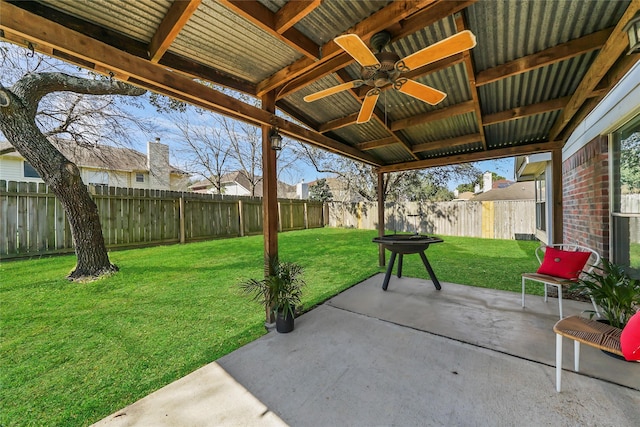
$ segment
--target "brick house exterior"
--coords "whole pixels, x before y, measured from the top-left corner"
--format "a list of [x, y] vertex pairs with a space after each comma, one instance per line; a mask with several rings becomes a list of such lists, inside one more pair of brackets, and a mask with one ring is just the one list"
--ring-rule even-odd
[[608, 160], [608, 138], [604, 136], [598, 136], [565, 161], [562, 166], [563, 202], [563, 241], [582, 245], [593, 248], [602, 256], [609, 258], [609, 183]]

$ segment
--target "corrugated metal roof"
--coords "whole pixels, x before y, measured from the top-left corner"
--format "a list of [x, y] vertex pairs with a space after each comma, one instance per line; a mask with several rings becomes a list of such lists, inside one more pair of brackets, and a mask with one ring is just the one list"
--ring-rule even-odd
[[470, 28], [472, 28], [482, 49], [474, 49], [472, 53], [477, 71], [481, 71], [545, 49], [615, 25], [629, 4], [625, 1], [554, 1], [520, 0], [518, 1], [481, 1], [469, 7], [466, 11]]
[[482, 111], [485, 115], [559, 98], [569, 95], [575, 91], [582, 78], [597, 55], [597, 50], [546, 67], [542, 67], [528, 72], [505, 78], [478, 88]]
[[482, 145], [479, 141], [478, 143], [473, 143], [462, 145], [455, 146], [424, 152], [418, 153], [419, 159], [431, 159], [439, 157], [457, 155], [479, 151], [483, 149]]
[[[269, 31], [264, 30], [215, 0], [203, 0], [169, 47], [170, 56], [165, 63], [177, 71], [203, 78], [225, 74], [232, 80], [219, 82], [233, 86], [233, 80], [241, 82], [236, 86], [249, 91], [272, 76], [280, 77], [291, 71], [302, 73], [293, 82], [308, 81], [307, 85], [279, 100], [278, 107], [305, 121], [309, 129], [321, 129], [327, 122], [356, 114], [362, 103], [349, 92], [342, 92], [311, 103], [302, 101], [305, 95], [342, 83], [335, 74], [306, 80], [306, 72], [315, 71], [313, 61]], [[470, 51], [475, 73], [524, 57], [618, 24], [630, 1], [585, 0], [581, 1], [537, 0], [481, 0], [458, 12], [477, 39], [477, 46]], [[594, 62], [598, 52], [594, 51], [520, 74], [506, 76], [492, 83], [479, 86], [477, 90], [482, 117], [469, 113], [404, 129], [396, 134], [412, 145], [478, 133], [478, 121], [485, 116], [572, 95]], [[44, 4], [84, 21], [85, 26], [73, 19], [68, 28], [96, 37], [107, 44], [110, 30], [131, 39], [114, 41], [114, 47], [121, 50], [133, 45], [131, 54], [141, 56], [141, 47], [149, 43], [172, 5], [172, 0], [113, 0], [107, 1], [41, 0], [37, 3], [11, 3], [11, 7], [19, 7], [48, 19], [47, 13], [29, 5]], [[376, 109], [387, 125], [396, 121], [445, 109], [473, 99], [466, 66], [460, 63], [414, 79], [448, 94], [444, 101], [433, 106], [393, 90], [384, 90]], [[369, 35], [370, 27], [366, 20], [388, 5], [396, 6], [390, 0], [372, 1], [325, 0], [294, 25], [295, 29], [320, 46], [356, 27]], [[484, 126], [488, 149], [519, 145], [545, 140], [559, 115], [557, 111]], [[403, 57], [457, 33], [456, 16], [452, 14], [391, 43], [388, 48]], [[353, 148], [359, 143], [388, 138], [392, 135], [388, 126], [373, 120], [365, 124], [351, 124], [326, 134]], [[367, 151], [383, 164], [411, 161], [411, 155], [399, 144]], [[483, 145], [469, 144], [465, 146], [418, 154], [422, 158], [481, 150]], [[395, 35], [417, 22], [412, 15], [405, 21], [388, 14], [388, 30]], [[257, 0], [274, 14], [287, 5], [287, 0]], [[343, 69], [353, 78], [360, 77], [360, 65], [355, 63]], [[454, 6], [450, 3], [436, 3], [428, 13], [436, 13]], [[76, 54], [77, 59], [91, 67], [83, 54]], [[65, 25], [64, 17], [50, 18]], [[134, 72], [130, 81], [140, 83]], [[97, 63], [109, 63], [98, 57]], [[375, 21], [377, 28], [385, 25]]]

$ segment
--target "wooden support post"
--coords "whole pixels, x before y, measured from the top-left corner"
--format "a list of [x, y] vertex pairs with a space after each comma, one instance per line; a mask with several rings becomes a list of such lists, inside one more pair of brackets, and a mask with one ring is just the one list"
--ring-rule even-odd
[[562, 171], [562, 149], [556, 149], [552, 151], [552, 236], [550, 236], [550, 244], [560, 244], [564, 242], [563, 235], [563, 194]]
[[[385, 232], [385, 208], [384, 185], [384, 173], [378, 172], [377, 194], [378, 204], [378, 236], [380, 237], [384, 236]], [[379, 247], [379, 265], [384, 267], [385, 263], [385, 250], [382, 245], [378, 245]]]
[[[261, 129], [262, 131], [262, 151], [263, 173], [263, 225], [264, 247], [264, 268], [265, 276], [271, 275], [273, 271], [272, 267], [274, 262], [278, 259], [278, 215], [277, 184], [276, 151], [272, 150], [269, 136], [271, 129], [269, 125], [263, 125]], [[262, 98], [262, 108], [270, 113], [275, 114], [275, 92], [272, 91], [265, 94]], [[273, 319], [271, 307], [265, 307], [267, 323], [272, 323]]]

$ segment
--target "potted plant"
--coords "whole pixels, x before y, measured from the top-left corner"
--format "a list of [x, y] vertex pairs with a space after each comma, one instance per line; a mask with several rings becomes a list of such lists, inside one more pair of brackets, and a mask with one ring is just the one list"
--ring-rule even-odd
[[291, 332], [294, 327], [295, 310], [301, 304], [301, 299], [302, 287], [306, 284], [302, 277], [303, 268], [296, 263], [275, 261], [272, 267], [273, 273], [261, 280], [249, 279], [240, 284], [242, 291], [246, 294], [251, 295], [254, 300], [268, 307], [270, 307], [276, 318], [276, 330], [281, 333]]
[[[612, 326], [622, 329], [640, 306], [640, 280], [630, 278], [623, 266], [615, 264], [604, 258], [601, 267], [597, 267], [591, 272], [580, 277], [576, 283], [571, 286], [571, 290], [577, 291], [581, 295], [592, 298], [600, 308], [604, 320]], [[589, 310], [590, 318], [596, 314], [594, 310]]]

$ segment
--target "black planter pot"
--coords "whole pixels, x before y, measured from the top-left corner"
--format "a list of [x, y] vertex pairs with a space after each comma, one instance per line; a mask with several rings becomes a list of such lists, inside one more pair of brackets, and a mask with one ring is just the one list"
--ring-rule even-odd
[[277, 332], [282, 333], [288, 333], [294, 330], [294, 316], [288, 311], [285, 312], [278, 312], [276, 318], [276, 328]]

